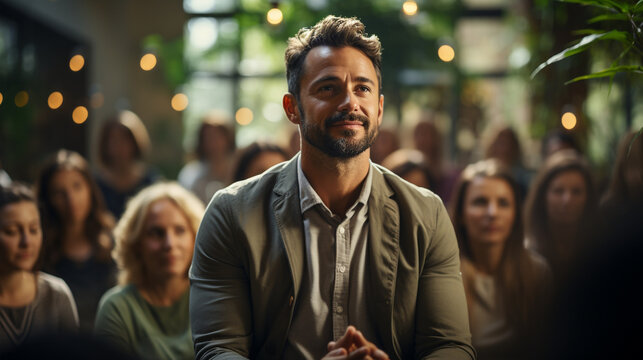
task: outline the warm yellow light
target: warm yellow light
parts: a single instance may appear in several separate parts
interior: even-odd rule
[[[188,105],[188,98],[185,94],[181,93],[178,93],[173,96],[171,100],[171,104],[172,108],[176,111],[182,111],[186,109]]]
[[[156,56],[153,54],[149,53],[144,55],[143,55],[140,61],[140,66],[142,70],[147,71],[151,70],[156,66],[157,62]]]
[[[77,124],[81,124],[85,122],[87,120],[88,116],[88,111],[86,107],[82,106],[78,106],[73,110],[72,117],[73,121]]]
[[[19,91],[16,95],[14,99],[14,101],[17,107],[22,107],[26,106],[29,100],[29,96],[27,92],[25,91]]]
[[[402,6],[402,9],[405,14],[405,15],[410,16],[414,15],[417,13],[418,7],[417,3],[415,1],[409,0],[410,1],[405,1]]]
[[[0,94],[0,104],[2,104],[3,100],[3,96],[1,92]]]
[[[60,92],[56,91],[54,91],[49,95],[48,100],[48,104],[51,109],[57,109],[62,105],[63,101],[63,96]]]
[[[569,130],[573,129],[576,125],[577,123],[577,119],[575,115],[571,112],[566,112],[562,115],[561,119],[561,123],[564,128],[568,130]]]
[[[453,60],[455,56],[455,52],[453,48],[451,46],[447,45],[442,45],[438,50],[438,56],[441,60],[445,62],[449,62]]]
[[[243,107],[238,109],[235,115],[235,118],[238,124],[244,126],[250,124],[253,120],[253,114],[252,110],[248,108]]]
[[[72,71],[76,72],[82,69],[84,65],[85,61],[84,57],[82,55],[78,54],[76,55],[75,55],[70,59],[69,66]]]
[[[277,8],[271,8],[267,13],[266,17],[268,22],[273,25],[277,25],[281,23],[283,20],[283,14],[281,10]]]
[[[102,93],[98,92],[92,95],[90,99],[90,106],[94,109],[96,109],[102,107],[104,103],[104,96]]]

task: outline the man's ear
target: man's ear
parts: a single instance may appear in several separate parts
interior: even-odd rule
[[[378,122],[377,127],[381,126],[383,117],[384,96],[382,93],[379,98],[378,107]]]
[[[283,98],[282,104],[288,119],[291,123],[298,125],[300,124],[300,119],[298,106],[297,101],[294,95],[290,93],[286,93]]]

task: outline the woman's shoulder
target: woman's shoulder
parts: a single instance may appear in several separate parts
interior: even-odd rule
[[[107,303],[117,305],[121,304],[130,303],[136,300],[137,296],[137,291],[134,285],[129,284],[127,285],[118,285],[108,290],[102,297],[100,301],[99,306],[100,307]]]
[[[37,274],[38,280],[38,291],[39,295],[44,296],[61,296],[72,297],[71,292],[69,287],[63,279],[53,275],[44,272],[40,272]]]

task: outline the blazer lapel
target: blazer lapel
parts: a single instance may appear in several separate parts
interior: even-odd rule
[[[276,196],[272,204],[272,208],[274,212],[276,221],[290,266],[291,273],[293,284],[294,297],[296,300],[304,271],[305,251],[303,225],[303,220],[300,207],[299,196],[299,192],[297,180],[297,163],[299,156],[298,154],[286,165],[277,178],[274,190]]]
[[[387,184],[380,170],[374,166],[370,169],[374,171],[372,188],[369,203],[369,229],[367,261],[369,288],[370,292],[367,297],[374,300],[369,302],[369,311],[380,342],[387,351],[397,351],[392,336],[392,329],[393,299],[395,291],[395,283],[399,252],[399,211],[397,203],[391,198],[394,194]]]

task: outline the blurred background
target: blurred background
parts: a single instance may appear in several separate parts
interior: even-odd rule
[[[44,156],[62,147],[77,151],[95,163],[97,134],[103,121],[120,110],[130,110],[139,115],[149,132],[153,148],[147,159],[166,178],[174,179],[194,149],[200,118],[214,108],[231,115],[238,148],[263,139],[286,146],[295,127],[285,117],[280,103],[286,88],[283,55],[287,38],[329,14],[360,17],[369,33],[379,35],[383,45],[383,78],[385,110],[383,127],[397,132],[402,146],[411,146],[415,124],[428,119],[443,133],[445,157],[457,168],[479,159],[497,131],[509,125],[519,137],[526,169],[537,169],[541,163],[541,139],[551,130],[560,129],[574,138],[601,177],[608,176],[617,141],[628,129],[643,127],[643,91],[641,78],[617,74],[612,78],[564,84],[568,80],[603,68],[614,59],[614,51],[606,45],[548,66],[531,80],[530,75],[537,66],[579,38],[577,30],[587,28],[593,10],[580,5],[541,0],[368,0],[285,0],[272,2],[264,0],[0,0],[0,169],[5,169],[14,179],[32,181]]]

